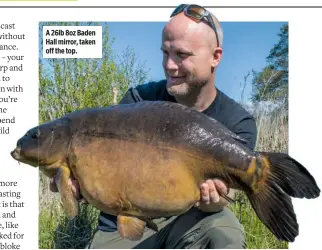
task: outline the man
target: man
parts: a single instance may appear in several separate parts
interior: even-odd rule
[[[228,128],[248,141],[247,146],[253,150],[256,140],[256,125],[253,117],[240,106],[221,92],[215,86],[216,69],[222,57],[222,46],[223,36],[221,27],[217,19],[203,8],[196,5],[180,5],[173,13],[171,20],[165,25],[162,34],[162,43],[161,48],[163,55],[163,64],[166,80],[153,82],[130,89],[122,99],[121,103],[138,102],[144,100],[159,100],[177,102],[186,105],[206,114],[222,123]],[[155,220],[159,228],[158,234],[147,228],[143,237],[140,241],[132,241],[121,238],[117,231],[116,217],[101,212],[99,219],[99,225],[89,248],[233,248],[246,248],[244,230],[235,216],[226,206],[228,202],[219,195],[219,193],[233,197],[233,192],[219,179],[205,181],[200,187],[202,200],[188,212],[178,217],[162,218]],[[78,192],[77,183],[73,182],[75,191]]]

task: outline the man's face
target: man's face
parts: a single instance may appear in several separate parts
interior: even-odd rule
[[[180,97],[188,96],[195,91],[199,91],[203,86],[210,82],[213,84],[212,74],[214,69],[219,61],[216,58],[214,51],[216,40],[212,40],[215,36],[213,31],[204,24],[198,24],[184,16],[180,16],[178,17],[174,17],[167,25],[163,31],[162,38],[162,44],[161,49],[163,53],[163,66],[167,82],[167,89],[169,94]]]

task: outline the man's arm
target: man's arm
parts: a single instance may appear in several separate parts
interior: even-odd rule
[[[212,180],[207,180],[205,184],[204,182],[201,187],[202,196],[207,197],[207,193],[208,195],[208,200],[213,201],[211,204],[206,202],[202,203],[198,206],[202,211],[207,212],[216,212],[221,210],[230,203],[220,195],[216,190],[218,190],[224,194],[226,194],[229,198],[234,199],[236,190],[227,188],[227,187],[222,181],[217,179]],[[257,137],[257,128],[255,120],[252,116],[248,116],[238,122],[234,127],[233,132],[247,141],[245,146],[252,150],[255,148]],[[214,189],[216,191],[211,191]]]
[[[233,127],[233,132],[247,141],[248,142],[244,145],[247,147],[252,150],[255,148],[257,139],[257,128],[255,120],[251,115],[248,116],[244,118]]]

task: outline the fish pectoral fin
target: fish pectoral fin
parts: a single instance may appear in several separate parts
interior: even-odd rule
[[[71,219],[78,215],[79,209],[77,200],[75,198],[70,185],[68,184],[68,180],[70,176],[71,175],[70,170],[67,166],[68,165],[61,165],[58,169],[56,175],[56,179],[57,187],[59,191],[63,205],[66,215]]]
[[[118,215],[117,218],[117,227],[121,237],[131,240],[136,241],[141,239],[143,235],[146,224],[146,222],[136,217],[122,215]]]

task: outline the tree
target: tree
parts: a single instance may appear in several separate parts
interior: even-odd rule
[[[279,39],[278,43],[274,45],[266,59],[267,61],[267,66],[261,71],[257,72],[253,70],[253,74],[252,87],[253,89],[251,99],[254,104],[263,101],[270,101],[278,104],[278,106],[288,110],[288,24],[282,26],[278,35]]]
[[[47,59],[39,59],[39,79],[40,83],[39,92],[39,101],[40,123],[57,118],[76,110],[84,108],[108,106],[113,103],[115,89],[118,94],[117,98],[118,102],[130,86],[142,84],[148,80],[148,70],[146,70],[143,63],[139,61],[132,48],[127,48],[121,57],[117,58],[112,49],[113,40],[111,41],[108,30],[107,24],[103,29],[102,46],[103,57],[99,59],[73,59],[69,58]],[[40,25],[40,34],[42,34],[42,26],[47,25],[81,25],[78,23],[51,23]],[[91,23],[86,23],[86,25],[94,25]]]

